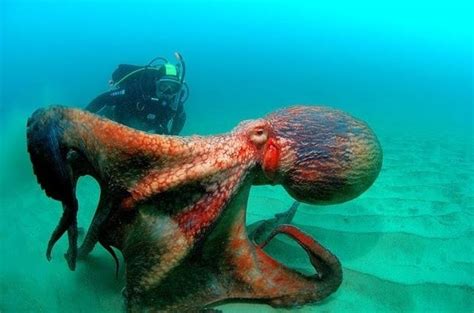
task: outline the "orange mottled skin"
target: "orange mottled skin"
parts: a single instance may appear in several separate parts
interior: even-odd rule
[[[126,264],[126,287],[124,292],[128,312],[197,312],[216,302],[231,299],[253,299],[275,306],[293,306],[319,301],[337,290],[342,280],[341,266],[337,258],[313,239],[293,226],[285,225],[278,227],[260,247],[249,240],[245,224],[246,207],[251,186],[257,184],[282,184],[289,193],[299,201],[324,204],[342,202],[356,197],[373,183],[381,167],[382,153],[376,137],[366,124],[340,111],[318,106],[299,106],[275,112],[263,119],[242,122],[231,133],[206,137],[178,137],[147,134],[80,110],[60,107],[38,110],[28,121],[28,148],[35,173],[47,195],[63,203],[64,213],[49,242],[47,255],[50,259],[53,245],[67,231],[70,245],[66,258],[71,269],[75,267],[76,258],[85,258],[97,242],[113,253],[111,246],[121,250]],[[78,207],[75,191],[77,179],[83,175],[91,175],[100,183],[101,194],[98,208],[82,246],[77,250],[77,234],[76,215]],[[318,275],[306,276],[285,266],[265,253],[263,249],[267,242],[280,233],[288,235],[304,248]]]

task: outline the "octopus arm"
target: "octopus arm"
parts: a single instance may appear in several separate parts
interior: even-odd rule
[[[98,239],[99,228],[109,214],[113,205],[107,195],[111,193],[118,194],[127,192],[127,188],[142,176],[144,171],[150,164],[163,162],[163,154],[179,150],[179,145],[161,136],[152,136],[129,128],[80,110],[56,106],[45,109],[38,109],[27,122],[27,144],[34,172],[40,185],[48,196],[62,203],[63,214],[48,243],[46,255],[50,261],[52,250],[55,244],[67,231],[69,242],[68,252],[65,256],[71,270],[74,270],[78,253],[77,244],[77,220],[78,202],[76,196],[76,186],[79,176],[90,175],[96,179],[101,187],[101,198],[96,214],[83,244],[79,252],[80,256],[84,257],[91,251]],[[126,178],[119,174],[122,166],[127,166],[128,174]]]

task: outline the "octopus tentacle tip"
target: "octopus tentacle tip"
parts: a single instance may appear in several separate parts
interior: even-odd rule
[[[119,260],[115,252],[111,246],[103,243],[101,242],[99,242],[113,258],[115,263],[115,276],[117,280],[119,275],[120,264]]]
[[[52,259],[51,255],[51,251],[47,251],[46,253],[46,257],[48,261],[51,261]]]
[[[320,301],[338,289],[342,280],[342,267],[337,257],[310,236],[293,226],[285,224],[291,222],[299,202],[295,202],[286,213],[280,214],[258,229],[264,241],[258,246],[255,232],[248,237],[245,219],[250,190],[253,185],[281,184],[295,200],[313,204],[331,204],[350,200],[361,194],[375,181],[382,165],[382,151],[377,138],[367,124],[341,111],[319,106],[299,106],[277,111],[259,120],[242,122],[228,134],[184,138],[146,134],[80,110],[62,107],[53,107],[36,111],[27,122],[28,150],[37,180],[48,196],[63,203],[63,214],[49,241],[46,256],[49,261],[54,244],[68,231],[69,248],[65,256],[69,267],[74,270],[77,258],[84,258],[98,242],[114,257],[116,277],[119,270],[119,262],[113,248],[120,250],[125,261],[126,285],[124,294],[128,311],[198,312],[217,302],[234,299],[248,299],[279,306],[293,307]],[[101,187],[101,195],[95,215],[81,247],[77,248],[78,230],[76,216],[78,208],[74,184],[82,175],[92,175]],[[277,234],[284,234],[296,241],[306,252],[317,274],[310,277],[290,269],[266,254],[263,249]]]
[[[52,257],[52,251],[56,242],[53,237],[55,237],[54,234],[53,234],[50,239],[48,243],[48,244],[46,252],[46,257],[48,261],[51,261]]]
[[[64,256],[68,264],[69,269],[72,271],[74,271],[76,267],[76,258],[72,256],[68,253],[65,253]]]

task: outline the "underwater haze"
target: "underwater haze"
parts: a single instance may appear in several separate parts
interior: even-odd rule
[[[242,120],[257,118],[277,109],[296,104],[323,104],[343,110],[367,122],[377,135],[384,151],[383,167],[375,184],[357,199],[338,205],[323,206],[301,205],[292,223],[310,234],[341,259],[345,278],[339,290],[320,303],[289,309],[275,308],[261,304],[230,302],[216,307],[226,312],[474,312],[474,191],[473,106],[473,6],[470,1],[280,1],[83,1],[3,0],[0,4],[0,132],[1,136],[0,191],[0,312],[125,312],[121,291],[124,285],[124,272],[115,278],[113,260],[102,247],[97,247],[87,260],[79,262],[76,271],[70,272],[63,255],[67,248],[67,239],[63,237],[56,246],[50,263],[45,256],[47,242],[61,215],[60,204],[46,196],[36,181],[26,148],[26,121],[35,109],[54,104],[83,107],[99,94],[108,90],[108,80],[119,63],[144,65],[157,56],[172,58],[176,50],[185,58],[190,95],[185,105],[187,119],[182,135],[223,133],[230,130]],[[265,186],[252,188],[247,219],[249,224],[286,210],[294,201],[282,188]],[[309,273],[313,267],[298,246],[284,238],[277,237],[268,248],[273,256],[293,268]],[[91,177],[84,177],[78,182],[79,226],[89,226],[98,200],[99,187]]]

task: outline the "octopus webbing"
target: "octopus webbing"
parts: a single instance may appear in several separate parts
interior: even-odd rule
[[[297,106],[277,111],[261,119],[242,122],[230,132],[221,135],[184,137],[156,135],[138,131],[78,109],[56,106],[36,111],[28,121],[27,130],[28,149],[35,174],[46,195],[62,203],[63,214],[49,241],[46,255],[49,260],[55,243],[67,232],[70,246],[65,256],[70,268],[74,270],[78,258],[83,260],[98,242],[115,256],[113,247],[123,254],[126,272],[125,301],[128,312],[198,312],[223,301],[251,300],[277,307],[290,307],[320,301],[336,291],[342,282],[342,267],[337,257],[310,236],[292,225],[278,225],[259,245],[249,238],[245,223],[249,192],[252,185],[280,184],[295,200],[311,204],[333,204],[353,199],[370,187],[378,175],[382,162],[381,147],[373,131],[363,122],[339,110],[317,106]],[[101,192],[97,210],[82,244],[78,249],[77,219],[78,203],[75,191],[78,177],[90,174],[99,184]],[[305,275],[280,263],[264,251],[265,245],[280,233],[291,238],[305,250],[316,273],[312,275]]]

